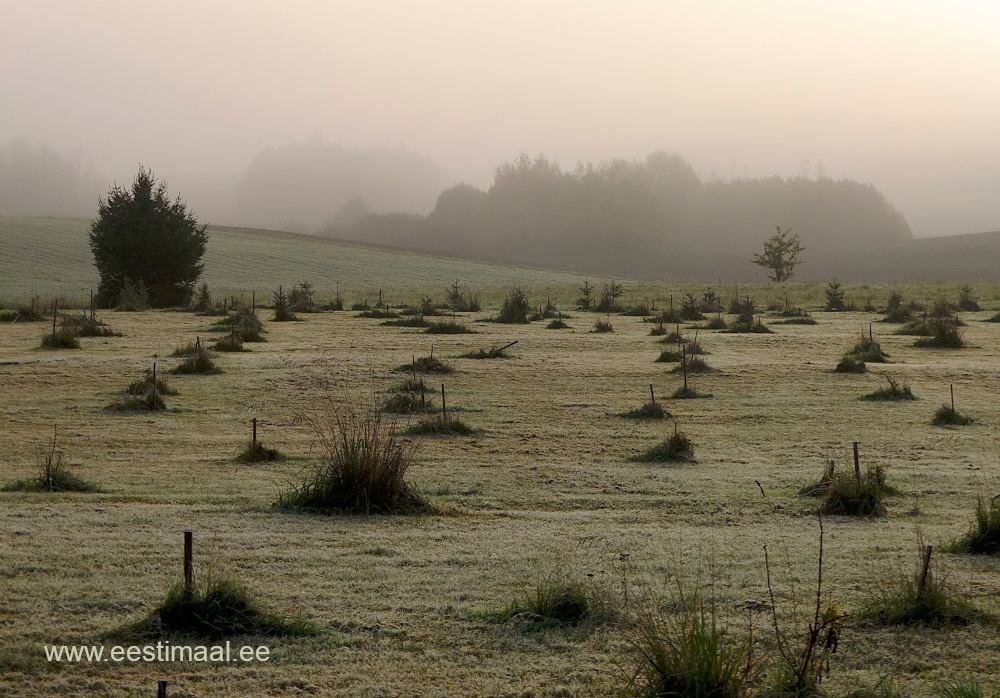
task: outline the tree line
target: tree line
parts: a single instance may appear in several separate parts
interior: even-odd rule
[[[685,160],[674,154],[656,152],[641,162],[614,160],[599,165],[585,164],[567,173],[543,155],[532,158],[524,154],[499,166],[488,191],[461,183],[442,192],[429,216],[394,213],[366,215],[351,225],[327,231],[340,237],[460,255],[562,268],[651,277],[667,275],[694,277],[746,274],[748,260],[778,225],[795,230],[810,251],[810,263],[845,249],[864,249],[913,238],[906,220],[873,185],[846,180],[777,177],[703,182]]]

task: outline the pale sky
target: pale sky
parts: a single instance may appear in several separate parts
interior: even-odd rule
[[[1000,3],[995,0],[823,0],[499,1],[455,0],[171,2],[0,0],[0,144],[19,138],[84,153],[99,172],[128,183],[141,162],[166,180],[198,173],[240,172],[262,148],[319,139],[352,148],[407,148],[439,162],[453,180],[488,187],[496,166],[521,152],[546,154],[566,169],[611,158],[642,159],[653,150],[677,152],[705,178],[823,173],[873,183],[903,212],[917,236],[1000,230]]]

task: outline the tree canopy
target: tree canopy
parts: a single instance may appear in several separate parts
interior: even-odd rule
[[[185,306],[191,299],[195,283],[203,270],[202,258],[207,242],[206,226],[200,226],[180,197],[173,201],[168,198],[165,184],[156,180],[151,172],[141,167],[129,191],[117,185],[110,190],[106,199],[99,200],[98,215],[91,225],[90,245],[100,277],[98,300],[103,305],[114,304],[128,286],[144,288],[153,307]]]

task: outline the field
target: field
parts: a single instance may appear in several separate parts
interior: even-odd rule
[[[54,435],[73,473],[105,490],[94,494],[0,492],[0,695],[152,696],[158,679],[169,679],[171,696],[609,696],[623,692],[636,668],[633,620],[698,589],[734,638],[754,627],[754,654],[763,664],[777,658],[763,550],[767,546],[777,617],[797,648],[813,619],[819,546],[818,501],[797,493],[833,460],[840,471],[853,471],[852,443],[858,441],[862,468],[881,463],[895,489],[885,517],[824,516],[822,606],[835,603],[848,614],[822,687],[831,696],[871,687],[888,675],[902,692],[921,696],[960,676],[993,686],[1000,643],[1000,558],[946,553],[941,546],[969,530],[976,496],[1000,493],[997,427],[1000,422],[1000,325],[982,322],[996,313],[998,285],[975,285],[983,312],[961,313],[966,349],[920,349],[874,312],[820,313],[821,284],[790,284],[790,303],[807,305],[818,325],[779,325],[765,314],[774,334],[697,333],[712,371],[688,377],[709,399],[669,400],[682,381],[673,364],[654,362],[664,347],[643,318],[579,312],[572,305],[579,277],[434,258],[411,271],[401,253],[354,248],[370,254],[402,255],[392,277],[393,299],[415,301],[432,287],[438,299],[458,272],[479,280],[487,308],[457,317],[477,334],[433,335],[345,312],[303,314],[301,322],[276,323],[261,309],[268,341],[246,345],[250,352],[217,355],[221,375],[171,376],[166,412],[117,413],[104,409],[154,362],[161,373],[180,363],[173,349],[210,336],[213,318],[172,311],[98,314],[120,337],[82,338],[80,350],[39,349],[47,322],[0,324],[0,486],[33,476]],[[319,515],[275,510],[271,505],[320,457],[309,421],[329,405],[368,405],[409,375],[392,369],[433,352],[456,372],[426,378],[437,405],[444,383],[449,411],[477,430],[470,436],[418,438],[416,461],[408,475],[435,509],[424,515]],[[300,611],[321,628],[313,637],[234,637],[233,645],[267,645],[274,657],[266,663],[45,662],[42,645],[116,645],[127,628],[150,616],[182,574],[182,533],[193,530],[195,575],[232,574],[276,609]],[[867,600],[898,577],[914,575],[925,544],[934,545],[931,572],[984,614],[963,626],[881,626],[861,615]],[[619,619],[569,629],[496,622],[496,613],[556,578],[574,581],[607,600]],[[505,286],[525,284],[533,305],[555,298],[570,329],[487,323]],[[692,441],[695,462],[653,463],[635,459],[674,432],[675,420],[632,420],[619,415],[648,403],[650,388]],[[869,325],[892,363],[870,364],[868,373],[839,375],[832,370]],[[237,463],[255,417],[261,441],[288,458],[260,465]],[[629,303],[652,298],[660,309],[690,286],[628,283]],[[859,401],[884,384],[883,372],[909,383],[917,400]],[[934,411],[949,400],[953,385],[957,410],[977,420],[963,427],[931,426]],[[849,297],[883,306],[888,285],[850,285]],[[910,298],[958,297],[954,285],[903,286]],[[458,358],[459,354],[516,341],[505,360]],[[762,284],[742,287],[762,301],[784,295]],[[382,279],[338,277],[348,288],[378,287]],[[592,333],[597,319],[610,321],[614,332]],[[238,292],[238,271],[218,286]],[[342,263],[367,268],[342,247]],[[174,644],[198,644],[173,635]]]

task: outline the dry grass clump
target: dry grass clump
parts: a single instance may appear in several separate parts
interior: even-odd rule
[[[975,421],[973,418],[960,414],[953,406],[947,405],[942,405],[935,413],[931,421],[932,425],[939,426],[946,426],[950,425],[963,426],[971,424]]]
[[[27,480],[21,480],[4,485],[0,491],[15,492],[102,492],[101,488],[93,484],[83,481],[63,465],[64,452],[57,449],[57,440],[55,430],[51,446],[47,451],[39,450],[38,466],[38,474],[34,477]]]
[[[78,339],[78,333],[76,329],[68,326],[63,326],[54,332],[48,333],[43,336],[41,340],[41,347],[47,349],[79,349],[81,346]]]
[[[152,371],[148,369],[144,373],[144,377],[132,382],[123,392],[122,397],[118,400],[114,401],[105,408],[110,411],[161,411],[166,409],[166,404],[163,398],[164,395],[174,395],[178,392],[173,389],[160,377],[155,378],[155,390]]]
[[[475,429],[457,417],[442,415],[438,417],[431,417],[412,426],[407,430],[406,434],[426,436],[468,436],[477,433]]]
[[[570,326],[560,317],[553,320],[546,325],[546,329],[568,329]]]
[[[686,362],[682,361],[682,365],[671,369],[670,373],[683,373],[685,370],[685,362],[686,364],[686,373],[706,373],[714,371],[704,360],[698,357],[693,358],[687,357]]]
[[[638,408],[626,412],[620,413],[621,417],[637,419],[656,419],[671,418],[674,416],[666,410],[660,405],[653,402],[649,402]]]
[[[682,361],[683,356],[681,352],[672,350],[664,349],[655,361],[661,363],[670,363]]]
[[[914,342],[914,347],[927,348],[941,348],[956,349],[965,347],[965,343],[957,326],[952,322],[933,319],[926,324],[930,334],[919,338]]]
[[[494,345],[491,349],[487,350],[481,348],[459,355],[459,358],[478,359],[506,359],[511,357],[500,348]]]
[[[845,354],[845,355],[834,369],[834,372],[839,373],[863,373],[867,371],[867,368],[865,362],[850,354]]]
[[[64,321],[64,326],[73,330],[81,337],[110,337],[121,336],[121,334],[116,332],[104,323],[99,321],[92,317],[82,316],[80,317],[67,317]]]
[[[861,340],[846,354],[855,358],[856,360],[867,363],[887,363],[889,355],[884,352],[879,343],[875,341],[870,337],[866,337],[862,336]]]
[[[403,364],[397,367],[395,371],[404,372],[411,372],[427,374],[434,374],[438,375],[451,373],[455,370],[432,355],[413,360],[410,364]]]
[[[433,412],[434,408],[433,403],[429,400],[425,400],[424,391],[399,391],[388,397],[382,404],[381,409],[386,412],[407,415]]]
[[[386,326],[404,327],[417,328],[426,328],[431,324],[421,315],[417,315],[415,316],[408,317],[392,320],[388,320],[380,324]]]
[[[973,524],[967,534],[949,544],[946,548],[951,552],[977,554],[1000,555],[1000,494],[988,499],[980,494],[977,498]]]
[[[874,592],[863,604],[859,615],[879,625],[892,626],[931,626],[968,625],[971,621],[987,617],[975,608],[964,598],[951,590],[945,577],[939,577],[930,572],[924,577],[921,564],[916,574],[897,576],[886,583],[877,585]]]
[[[238,334],[232,333],[218,339],[212,347],[215,351],[231,353],[248,351],[243,346],[243,342]]]
[[[181,364],[171,370],[171,374],[196,375],[206,375],[223,373],[221,369],[216,366],[210,353],[203,348],[199,338],[195,344],[175,350],[173,355],[187,357]]]
[[[896,379],[884,373],[883,377],[887,382],[888,385],[861,397],[860,400],[878,401],[912,400],[917,398],[913,394],[909,385],[902,381]]]
[[[604,320],[597,320],[592,331],[594,333],[610,333],[615,332],[609,318],[609,317]]]
[[[395,419],[386,420],[378,409],[361,410],[353,405],[340,408],[332,408],[321,414],[306,417],[305,421],[312,429],[319,444],[320,462],[305,474],[301,482],[279,496],[275,507],[319,512],[352,513],[410,513],[428,511],[429,505],[412,484],[406,481],[406,475],[414,460],[415,442],[402,439]]]
[[[824,498],[818,512],[827,515],[881,516],[886,512],[885,498],[898,492],[886,483],[885,469],[880,465],[869,468],[862,474],[843,472],[835,472],[834,463],[830,461],[825,471],[818,481],[805,486],[798,491],[800,495]]]
[[[282,460],[286,457],[275,448],[269,448],[264,446],[261,442],[251,439],[240,453],[236,456],[235,461],[243,463],[251,463],[268,462]]]
[[[640,611],[632,625],[629,642],[639,661],[625,694],[639,698],[660,698],[666,696],[677,696],[705,698],[746,698],[754,682],[757,666],[752,657],[753,634],[729,634],[718,624],[714,607],[708,607],[697,593],[693,598],[681,600],[680,610],[672,613],[657,604],[655,610]]]
[[[647,462],[694,462],[693,443],[685,434],[677,431],[675,426],[674,434],[664,441],[650,448],[643,454],[637,457],[636,460]]]
[[[586,585],[557,574],[541,580],[537,584],[533,593],[526,594],[524,598],[510,602],[504,609],[486,614],[489,619],[498,623],[513,623],[530,630],[590,626],[612,619],[614,612],[604,598]]]
[[[163,631],[213,639],[243,635],[300,636],[317,634],[318,626],[301,615],[280,614],[268,608],[249,589],[232,577],[217,578],[209,574],[188,588],[182,581],[172,585],[163,604],[155,611]]]
[[[476,332],[464,324],[452,320],[429,323],[424,332],[431,334],[467,334]]]

